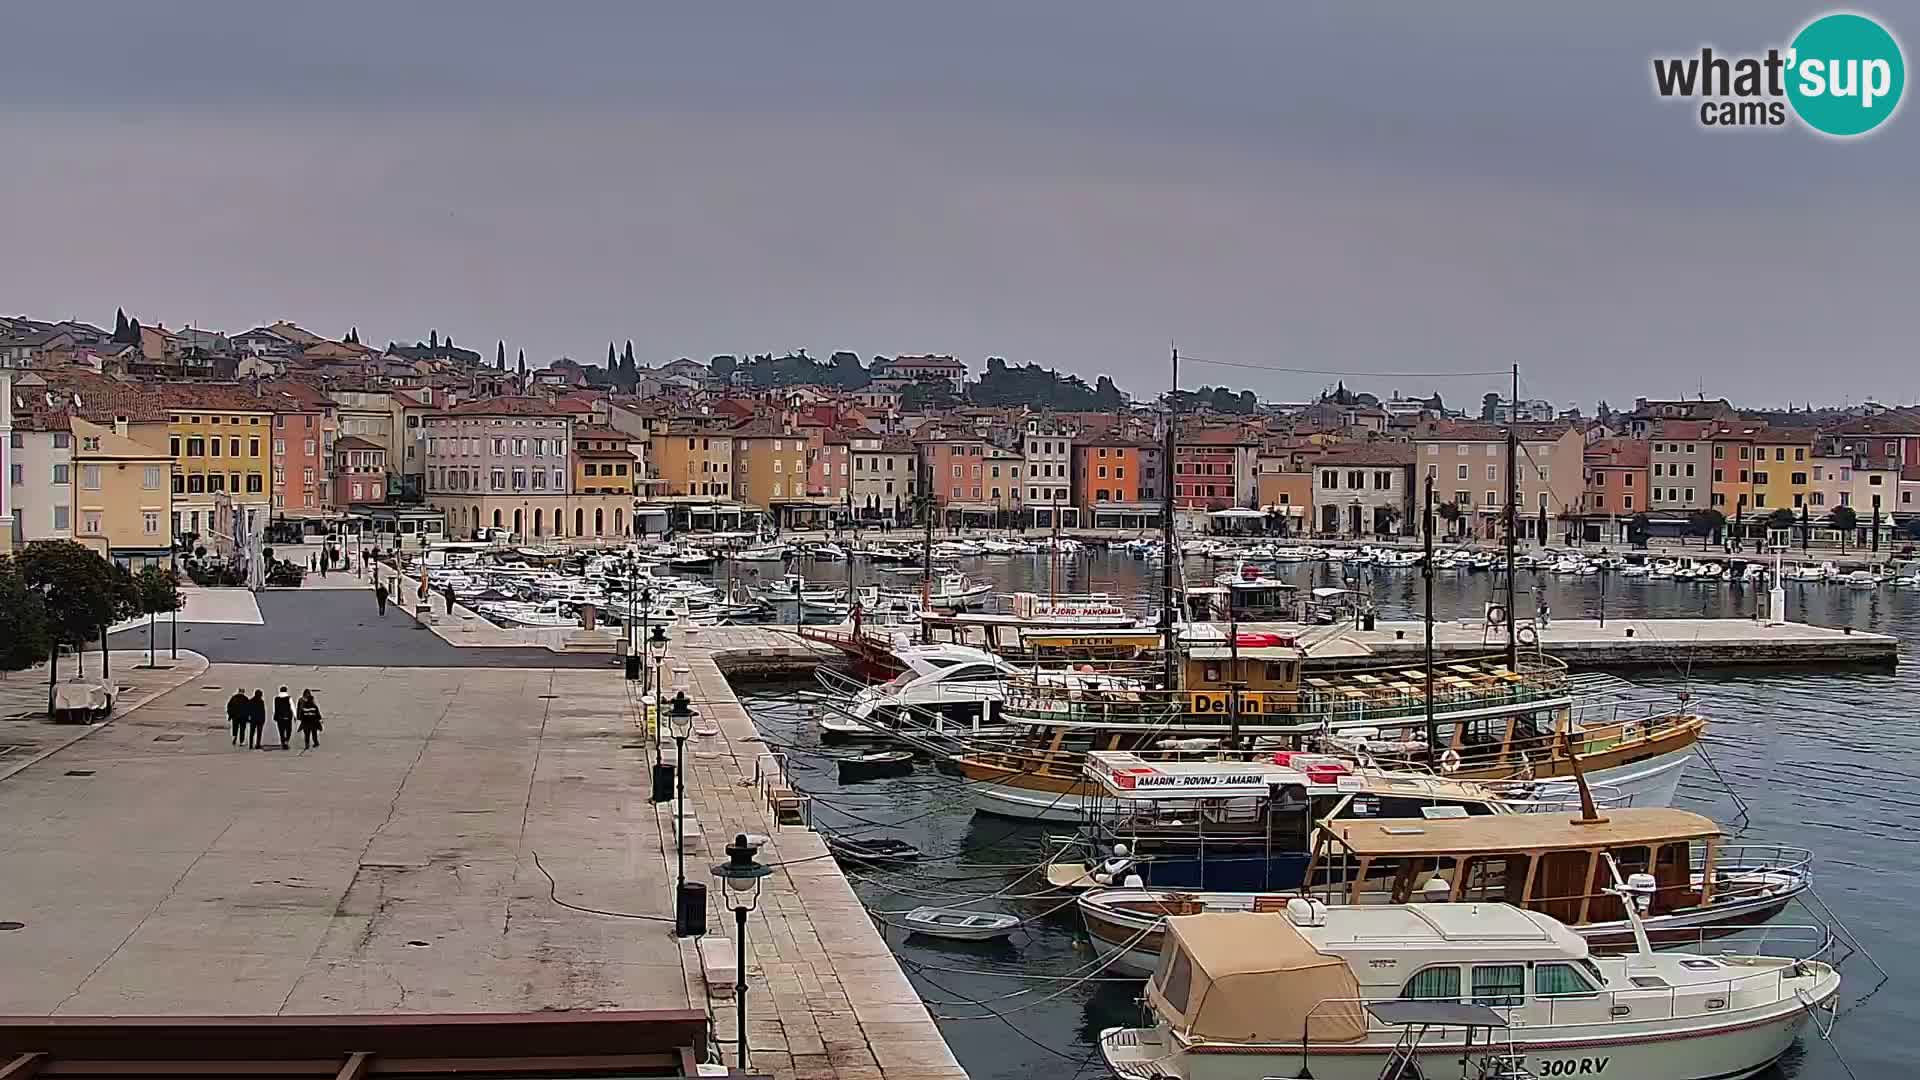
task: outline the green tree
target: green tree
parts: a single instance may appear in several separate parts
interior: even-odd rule
[[[137,612],[148,616],[149,636],[149,667],[156,666],[155,616],[159,613],[178,611],[184,604],[184,596],[179,588],[176,576],[172,570],[157,563],[149,563],[132,577],[137,595]]]
[[[496,352],[496,369],[503,372],[506,370],[506,364],[504,352],[504,340],[500,339],[497,343]]]
[[[114,622],[127,598],[120,591],[114,565],[89,549],[65,539],[30,542],[19,556],[21,575],[27,588],[41,595],[47,617],[49,670],[48,715],[53,717],[55,688],[58,680],[58,651],[63,645],[78,649]]]
[[[729,380],[738,367],[738,361],[735,356],[728,354],[718,354],[711,357],[708,365],[710,373],[717,379],[722,381]]]
[[[959,400],[945,380],[916,381],[902,391],[902,411],[922,412],[934,408],[947,408],[959,404]]]
[[[1639,547],[1645,547],[1650,533],[1650,521],[1648,515],[1644,513],[1636,513],[1629,519],[1628,528],[1628,537],[1629,543]]]
[[[1447,525],[1446,532],[1451,536],[1456,532],[1463,515],[1460,507],[1456,502],[1446,501],[1438,504],[1436,508],[1436,513]]]
[[[129,324],[128,319],[123,308],[117,308],[115,327],[111,340],[116,343],[125,342]]]
[[[430,335],[428,341],[428,347],[431,349],[438,349],[439,345],[439,341],[437,329],[430,329]]]
[[[1835,529],[1841,533],[1842,552],[1846,553],[1848,543],[1858,525],[1858,514],[1852,507],[1843,505],[1832,510],[1828,516],[1829,521]]]
[[[1726,524],[1725,514],[1715,509],[1700,509],[1690,513],[1688,521],[1690,532],[1701,537],[1703,541],[1703,550],[1707,547],[1710,539],[1718,539]]]
[[[527,376],[527,367],[523,348],[518,351],[517,376],[519,389],[524,392],[526,386]]]
[[[0,556],[0,671],[25,670],[48,654],[49,630],[43,594],[27,585],[19,561],[12,556]]]

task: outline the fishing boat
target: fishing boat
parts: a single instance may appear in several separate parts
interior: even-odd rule
[[[1619,898],[1592,882],[1605,879],[1608,857],[1629,876],[1643,872],[1653,876],[1643,925],[1654,944],[1689,944],[1748,929],[1775,917],[1811,885],[1811,853],[1804,849],[1762,844],[1728,844],[1717,825],[1696,814],[1668,808],[1623,808],[1590,822],[1555,812],[1390,820],[1353,818],[1329,821],[1318,827],[1312,857],[1300,880],[1312,883],[1293,895],[1277,891],[1206,892],[1164,888],[1101,888],[1083,894],[1077,901],[1096,951],[1112,957],[1115,971],[1145,976],[1159,957],[1160,920],[1173,915],[1218,911],[1281,912],[1292,896],[1305,895],[1333,906],[1403,904],[1424,901],[1510,903],[1554,917],[1580,935],[1597,951],[1632,949],[1636,940]]]
[[[776,543],[767,543],[744,547],[731,555],[732,560],[739,562],[781,562],[789,557],[791,550],[786,544]]]
[[[838,760],[839,781],[842,785],[877,779],[910,775],[913,770],[913,754],[904,750],[878,751]]]
[[[1297,898],[1282,912],[1200,914],[1168,918],[1163,952],[1146,992],[1149,1027],[1104,1029],[1098,1042],[1108,1065],[1123,1080],[1256,1080],[1284,1075],[1339,1080],[1456,1076],[1477,1062],[1505,1067],[1502,1076],[1601,1076],[1653,1080],[1750,1077],[1780,1059],[1812,1013],[1835,1015],[1840,977],[1825,947],[1809,957],[1655,953],[1644,944],[1630,956],[1595,958],[1585,940],[1547,915],[1504,904],[1433,903],[1331,909]],[[1433,1016],[1441,1023],[1411,1024],[1395,1010],[1459,1009],[1464,1001],[1507,1028],[1506,1042],[1467,1044],[1473,1018]]]
[[[917,934],[953,940],[977,942],[1004,938],[1020,925],[1020,919],[1010,914],[935,907],[915,908],[902,917],[901,925]]]
[[[922,586],[922,590],[883,590],[883,593],[903,594],[918,597],[927,607],[945,609],[964,608],[978,602],[992,592],[993,586],[987,582],[974,582],[961,572],[939,575]]]
[[[825,602],[844,600],[847,594],[844,588],[821,586],[810,586],[801,574],[789,574],[783,576],[777,583],[761,588],[758,595],[762,600],[791,603],[796,600]]]
[[[1551,656],[1520,654],[1511,668],[1503,657],[1454,662],[1433,670],[1431,721],[1427,720],[1427,670],[1399,665],[1307,675],[1297,627],[1242,631],[1191,646],[1175,660],[1182,690],[1166,690],[1163,670],[1143,663],[1081,664],[1071,677],[1037,666],[1008,677],[1001,718],[1024,729],[1020,739],[958,755],[955,762],[981,812],[1032,820],[1072,822],[1081,818],[1080,799],[1092,791],[1081,767],[1089,750],[1139,751],[1171,741],[1213,740],[1216,746],[1358,754],[1380,767],[1432,768],[1442,776],[1461,780],[1530,782],[1557,798],[1571,796],[1575,756],[1588,777],[1638,806],[1670,804],[1705,724],[1684,694],[1674,701],[1643,695],[1618,680],[1577,696],[1564,664]],[[1571,732],[1571,749],[1558,737]]]
[[[828,833],[824,838],[824,843],[832,854],[842,862],[873,866],[891,865],[919,860],[921,853],[919,849],[906,841],[888,837],[845,836]]]

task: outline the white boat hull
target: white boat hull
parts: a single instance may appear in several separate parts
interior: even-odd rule
[[[1672,805],[1685,767],[1696,752],[1689,746],[1644,760],[1589,773],[1589,783],[1608,792],[1610,804],[1643,807],[1664,807]],[[1083,820],[1082,796],[1072,790],[1062,793],[988,781],[971,781],[968,786],[976,811],[1014,819],[1073,825]],[[1560,810],[1577,803],[1577,786],[1571,781],[1555,780],[1540,781],[1536,798],[1547,809]]]
[[[1605,1034],[1588,1029],[1566,1038],[1542,1037],[1544,1032],[1516,1027],[1514,1048],[1534,1077],[1612,1077],[1629,1080],[1738,1080],[1761,1073],[1787,1052],[1807,1017],[1807,1009],[1789,1001],[1761,1010],[1737,1010],[1715,1024],[1650,1021],[1639,1024],[1605,1024]],[[1391,1052],[1394,1032],[1374,1031],[1359,1043],[1319,1045],[1303,1050],[1297,1046],[1262,1048],[1235,1046],[1215,1052],[1176,1052],[1172,1045],[1123,1045],[1136,1029],[1109,1029],[1101,1034],[1101,1052],[1117,1075],[1132,1080],[1158,1075],[1193,1080],[1261,1080],[1266,1077],[1306,1075],[1303,1065],[1319,1080],[1379,1080]],[[1461,1041],[1457,1028],[1430,1030],[1418,1060],[1425,1076],[1448,1077],[1460,1075]]]

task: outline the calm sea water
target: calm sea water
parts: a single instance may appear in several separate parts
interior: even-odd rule
[[[1920,872],[1911,862],[1920,843],[1920,734],[1909,712],[1920,697],[1920,669],[1906,648],[1898,672],[1781,670],[1639,673],[1633,681],[1694,693],[1712,720],[1707,743],[1726,785],[1697,763],[1683,785],[1680,805],[1711,816],[1743,839],[1805,846],[1816,851],[1816,891],[1893,977],[1878,993],[1840,1018],[1831,1048],[1808,1030],[1772,1079],[1845,1080],[1836,1049],[1859,1078],[1912,1075],[1920,1058],[1920,974],[1904,967],[1910,950],[1920,944]],[[857,891],[882,922],[928,903],[1004,910],[1035,920],[1002,945],[940,943],[888,928],[885,934],[969,1073],[977,1078],[1105,1076],[1093,1044],[1101,1028],[1138,1020],[1139,982],[1095,977],[1074,909],[1045,893],[1030,870],[1044,857],[1047,827],[973,816],[958,782],[924,769],[915,776],[840,788],[831,761],[837,749],[819,747],[810,721],[809,682],[739,687],[769,741],[791,749],[798,784],[817,796],[817,819],[824,828],[884,830],[920,845],[928,860],[910,873],[853,875]],[[1920,593],[1788,583],[1789,614],[1797,620],[1893,633],[1909,643],[1920,640]],[[1751,616],[1755,589],[1615,579],[1604,584],[1608,616]],[[1059,561],[1060,589],[1151,597],[1159,582],[1157,566],[1120,554],[1098,553]],[[1540,589],[1557,617],[1596,616],[1603,602],[1600,579],[1521,574],[1519,589]],[[1444,574],[1436,583],[1436,614],[1443,619],[1473,615],[1501,584],[1495,574]],[[960,568],[1010,589],[1047,587],[1047,560],[1038,556],[967,559]],[[1372,588],[1385,617],[1419,617],[1422,583],[1417,571],[1374,571]],[[1336,564],[1299,564],[1290,571],[1299,584],[1341,584]],[[1877,976],[1856,957],[1843,999],[1853,1000]],[[806,568],[811,580],[845,581],[850,569],[843,563]],[[1807,914],[1791,908],[1777,922],[1807,924]],[[1208,568],[1196,560],[1186,567],[1197,578]]]

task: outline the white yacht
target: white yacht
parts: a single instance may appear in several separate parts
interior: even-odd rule
[[[935,608],[963,608],[986,597],[993,589],[989,582],[973,582],[963,573],[940,574],[927,585],[924,601],[927,606]],[[922,595],[919,589],[885,591],[897,595],[908,595],[919,599]]]
[[[893,736],[904,731],[938,737],[946,733],[975,735],[994,720],[992,705],[1005,700],[1007,676],[1017,670],[1003,659],[983,650],[954,643],[901,646],[894,654],[905,670],[886,683],[861,688],[844,674],[823,667],[818,675],[830,703],[818,722],[822,741]]]
[[[759,544],[741,549],[731,556],[735,562],[783,562],[791,553],[789,546],[781,543]]]
[[[1464,1063],[1495,1057],[1529,1071],[1494,1075],[1631,1077],[1635,1080],[1732,1080],[1760,1073],[1783,1055],[1810,1014],[1834,1010],[1840,978],[1832,964],[1793,957],[1657,954],[1645,947],[1623,958],[1593,958],[1585,941],[1549,916],[1501,904],[1444,904],[1335,908],[1296,898],[1280,918],[1247,912],[1170,917],[1158,968],[1146,992],[1152,1027],[1106,1029],[1099,1040],[1106,1062],[1122,1080],[1241,1080],[1310,1075],[1323,1080],[1378,1080],[1383,1076],[1458,1076]],[[1407,1019],[1423,1010],[1458,1012],[1453,1022]]]

